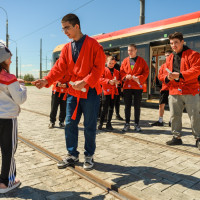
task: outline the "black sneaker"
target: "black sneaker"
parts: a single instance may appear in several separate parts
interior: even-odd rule
[[[64,122],[60,122],[59,125],[61,128],[65,127],[65,126]]]
[[[124,120],[120,115],[116,115],[116,119],[118,120],[122,120],[120,121]]]
[[[135,131],[140,132],[141,132],[141,129],[139,125],[137,124],[135,124]]]
[[[171,127],[171,122],[169,120],[169,127]]]
[[[151,126],[164,126],[163,122],[156,121],[156,122],[151,124]]]
[[[85,160],[83,166],[83,168],[87,171],[92,170],[92,169],[94,165],[94,163],[93,156],[85,156]]]
[[[106,123],[106,129],[110,131],[114,129],[113,128],[111,124],[112,123],[108,123],[107,125]]]
[[[196,146],[200,151],[200,139],[199,137],[196,141]]]
[[[173,137],[172,140],[166,142],[167,145],[182,145],[182,140],[175,137]]]
[[[49,129],[51,129],[55,127],[55,123],[50,122],[49,127],[48,125]]]
[[[61,161],[60,160],[57,164],[57,166],[59,169],[63,169],[67,167],[68,166],[74,166],[76,162],[77,163],[79,160],[79,158],[71,155],[68,155],[66,158]]]
[[[121,130],[124,132],[127,132],[130,128],[130,124],[128,123],[127,123],[123,126],[125,127]]]
[[[100,124],[98,127],[98,130],[102,130],[103,125]]]

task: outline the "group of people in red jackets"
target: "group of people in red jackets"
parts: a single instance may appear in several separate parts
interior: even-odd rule
[[[69,14],[64,16],[61,22],[62,28],[64,32],[72,41],[66,44],[62,50],[60,57],[53,67],[48,75],[42,79],[38,80],[33,83],[37,88],[50,87],[54,82],[64,78],[67,85],[60,83],[61,87],[67,88],[65,136],[68,155],[61,161],[57,165],[59,169],[64,168],[70,165],[73,165],[79,161],[78,142],[78,126],[82,113],[84,117],[85,157],[83,167],[86,171],[92,169],[94,165],[94,154],[96,146],[96,136],[97,120],[99,112],[100,98],[102,94],[102,110],[100,114],[100,120],[98,125],[98,129],[102,129],[106,117],[106,127],[109,131],[113,129],[111,122],[115,98],[119,96],[119,85],[122,84],[125,109],[125,123],[122,131],[126,132],[130,130],[131,108],[133,101],[134,109],[134,130],[140,133],[141,129],[139,124],[140,118],[140,108],[143,90],[143,86],[149,74],[149,68],[145,60],[141,57],[137,55],[137,48],[135,44],[128,44],[128,56],[123,61],[119,71],[114,68],[116,60],[111,56],[106,57],[102,47],[96,40],[86,35],[81,32],[79,18],[73,14]],[[198,77],[200,74],[200,54],[192,50],[185,46],[182,33],[176,32],[169,35],[170,44],[173,51],[166,60],[165,66],[163,66],[163,74],[161,81],[167,85],[169,89],[169,103],[171,118],[171,127],[173,136],[172,140],[168,141],[166,145],[182,145],[181,132],[182,125],[181,121],[183,108],[185,106],[191,120],[192,130],[196,140],[196,145],[200,150],[200,134],[199,111],[199,88]],[[62,120],[59,125],[62,126]]]

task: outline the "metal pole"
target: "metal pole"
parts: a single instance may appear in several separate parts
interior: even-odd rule
[[[145,24],[145,0],[140,0],[140,25]]]
[[[8,18],[7,11],[2,7],[0,7],[6,14],[6,45],[8,48],[8,42],[9,38],[8,31]]]
[[[42,79],[42,39],[40,39],[40,79]]]
[[[18,59],[17,50],[17,46],[16,48],[16,76],[18,79]]]

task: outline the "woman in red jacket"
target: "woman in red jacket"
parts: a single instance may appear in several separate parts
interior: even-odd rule
[[[114,101],[116,97],[116,95],[119,95],[118,91],[119,77],[119,71],[114,68],[115,62],[115,58],[111,56],[108,56],[106,64],[108,65],[105,68],[104,72],[100,79],[100,83],[102,86],[103,91],[102,94],[102,107],[103,107],[100,118],[100,123],[98,127],[99,130],[102,130],[102,128],[105,116],[107,116],[107,120],[106,129],[109,130],[113,130],[111,123],[113,113],[114,105]],[[108,113],[108,117],[107,115]]]

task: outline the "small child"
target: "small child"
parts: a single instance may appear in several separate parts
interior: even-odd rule
[[[99,130],[102,130],[104,120],[105,116],[107,116],[107,120],[106,129],[109,130],[113,130],[113,128],[111,124],[111,121],[113,113],[114,105],[114,101],[116,97],[116,95],[119,95],[118,90],[119,79],[119,71],[115,69],[114,68],[115,62],[115,58],[111,56],[107,57],[107,68],[106,66],[104,72],[102,75],[100,79],[100,82],[102,86],[103,91],[102,94],[102,107],[103,107],[100,118],[100,123],[98,127]],[[107,115],[108,113],[108,117]]]
[[[2,161],[0,179],[0,193],[5,193],[19,186],[20,182],[16,177],[16,166],[14,156],[15,151],[16,153],[17,145],[17,117],[20,111],[20,107],[19,105],[25,102],[27,97],[27,93],[26,88],[23,80],[19,80],[12,74],[10,74],[9,70],[11,62],[11,57],[12,55],[9,49],[2,43],[0,43],[0,144],[2,157]]]

